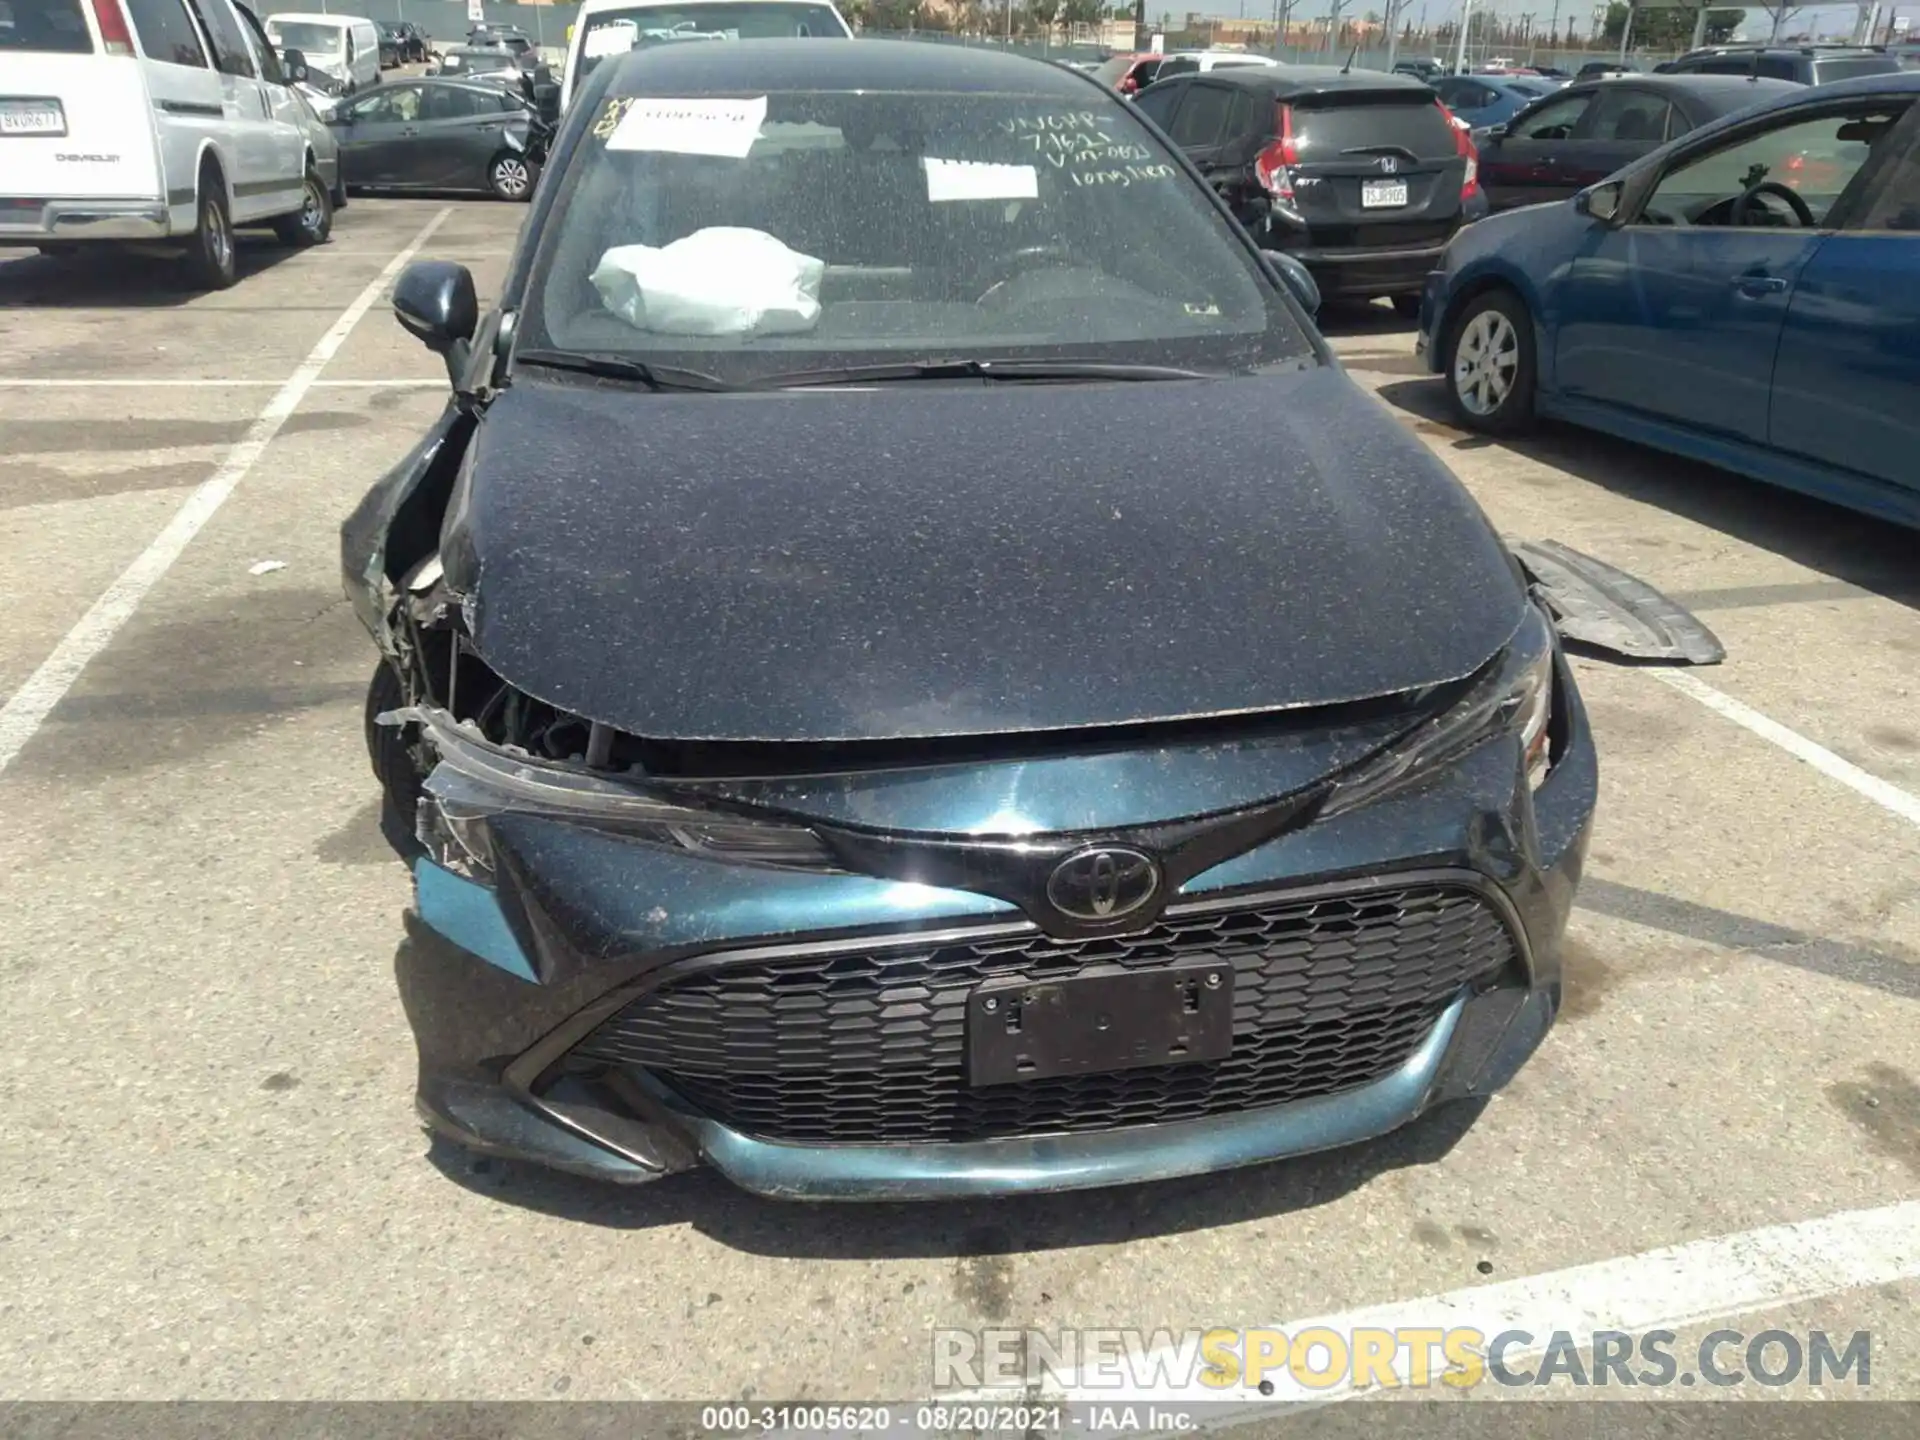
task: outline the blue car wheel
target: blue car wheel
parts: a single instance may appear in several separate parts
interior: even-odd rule
[[[1466,427],[1492,434],[1515,433],[1533,422],[1536,366],[1533,326],[1524,302],[1509,290],[1488,291],[1470,302],[1450,327],[1445,341],[1443,373],[1454,413]]]

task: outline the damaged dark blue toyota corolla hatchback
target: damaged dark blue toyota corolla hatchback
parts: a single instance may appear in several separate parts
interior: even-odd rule
[[[470,1146],[626,1182],[708,1163],[753,1192],[824,1199],[973,1195],[1092,1186],[1219,1169],[1358,1141],[1505,1082],[1543,1039],[1561,995],[1557,951],[1590,830],[1597,766],[1578,694],[1527,574],[1453,476],[1336,366],[1289,287],[1165,138],[1094,82],[1059,67],[958,47],[819,40],[658,47],[598,67],[570,112],[496,308],[483,315],[457,266],[416,264],[395,292],[401,321],[449,358],[456,395],[440,422],[345,525],[346,587],[383,653],[369,703],[369,744],[418,893],[399,983],[420,1050],[419,1106],[431,1127]]]

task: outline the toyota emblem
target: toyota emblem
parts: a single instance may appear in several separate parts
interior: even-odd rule
[[[1087,923],[1100,923],[1119,919],[1145,908],[1159,893],[1161,880],[1159,864],[1150,856],[1132,848],[1117,846],[1097,846],[1081,850],[1057,864],[1047,883],[1047,899],[1060,914]]]

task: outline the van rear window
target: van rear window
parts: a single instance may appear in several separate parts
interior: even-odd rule
[[[94,48],[80,0],[0,0],[0,52],[41,52],[89,54]]]
[[[1307,96],[1294,101],[1295,138],[1303,159],[1328,160],[1347,150],[1397,146],[1424,160],[1451,157],[1456,150],[1450,123],[1430,91],[1408,91],[1405,95]]]

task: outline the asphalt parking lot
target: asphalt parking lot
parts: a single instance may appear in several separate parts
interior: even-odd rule
[[[1695,466],[1570,430],[1499,445],[1452,430],[1404,325],[1383,307],[1322,317],[1350,369],[1447,460],[1508,534],[1556,538],[1636,573],[1692,607],[1727,643],[1728,662],[1673,684],[1650,671],[1579,662],[1603,762],[1601,814],[1572,936],[1564,1020],[1515,1085],[1478,1112],[1444,1111],[1382,1143],[1224,1176],[1058,1198],[898,1207],[804,1208],[753,1199],[704,1174],[626,1192],[469,1159],[425,1141],[412,1115],[413,1050],[392,977],[410,885],[380,837],[359,712],[373,652],[339,593],[336,526],[373,477],[400,458],[443,403],[441,367],[387,313],[382,287],[410,254],[465,261],[488,293],[502,277],[523,211],[487,203],[355,199],[326,247],[297,254],[251,243],[237,288],[189,300],[124,264],[0,259],[0,761],[0,977],[0,1371],[13,1398],[905,1398],[928,1392],[930,1327],[1285,1325],[1485,1285],[1538,1316],[1578,1303],[1589,1321],[1872,1329],[1874,1394],[1920,1396],[1920,1206],[1920,1124],[1920,574],[1913,536]],[[1701,1241],[1698,1266],[1647,1255]]]

